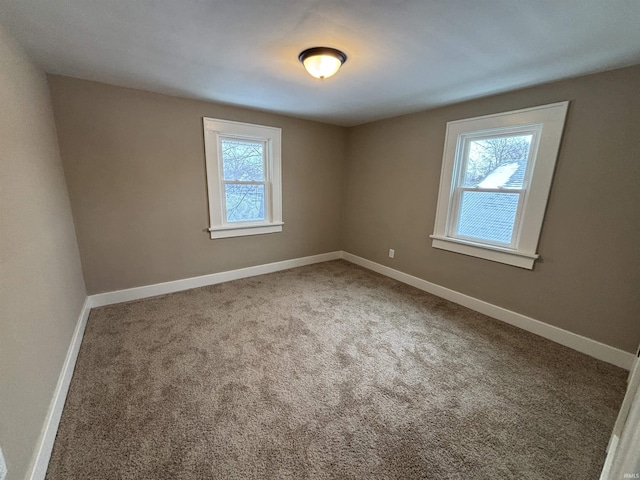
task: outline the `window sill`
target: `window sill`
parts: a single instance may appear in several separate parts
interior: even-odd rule
[[[229,225],[221,227],[212,227],[208,229],[210,233],[211,239],[216,239],[265,234],[276,233],[281,232],[284,223],[280,222],[275,222],[273,223],[268,223],[237,225]]]
[[[479,244],[467,241],[446,237],[434,235],[429,235],[432,240],[432,247],[435,248],[463,254],[531,270],[535,261],[540,255],[514,251],[498,247]]]

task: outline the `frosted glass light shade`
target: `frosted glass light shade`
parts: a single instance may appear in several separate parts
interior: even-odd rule
[[[322,79],[327,78],[335,74],[340,68],[347,58],[343,52],[329,47],[314,47],[304,51],[299,55],[299,59],[303,64],[308,73],[316,78]]]

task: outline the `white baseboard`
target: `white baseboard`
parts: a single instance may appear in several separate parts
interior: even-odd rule
[[[601,360],[629,370],[636,358],[633,354],[529,317],[461,293],[343,251],[336,251],[327,253],[217,273],[151,285],[93,295],[89,297],[91,307],[96,307],[151,297],[220,283],[279,271],[341,258],[448,300],[538,335]]]
[[[84,333],[91,306],[91,299],[87,297],[80,313],[54,393],[38,444],[39,445],[30,470],[25,477],[30,480],[43,480],[45,477],[66,398]]]
[[[629,371],[635,360],[635,355],[630,353],[574,333],[489,303],[388,267],[352,254],[347,252],[342,252],[342,258],[350,262],[394,279],[440,297],[538,335],[598,359],[625,369]]]
[[[90,296],[92,307],[96,307],[151,297],[220,283],[279,271],[341,258],[342,252],[336,251],[327,253],[293,259],[250,267],[172,281],[93,295]]]

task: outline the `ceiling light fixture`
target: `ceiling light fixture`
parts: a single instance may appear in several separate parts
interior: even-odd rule
[[[314,77],[321,79],[327,78],[335,74],[346,61],[348,57],[342,51],[328,47],[314,47],[305,50],[299,54],[298,59],[304,66],[308,73]]]

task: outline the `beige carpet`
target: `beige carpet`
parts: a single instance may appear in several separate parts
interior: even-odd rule
[[[520,479],[597,479],[604,459],[604,452],[624,391],[627,372],[341,260],[140,301],[94,309],[90,316],[46,479]]]

